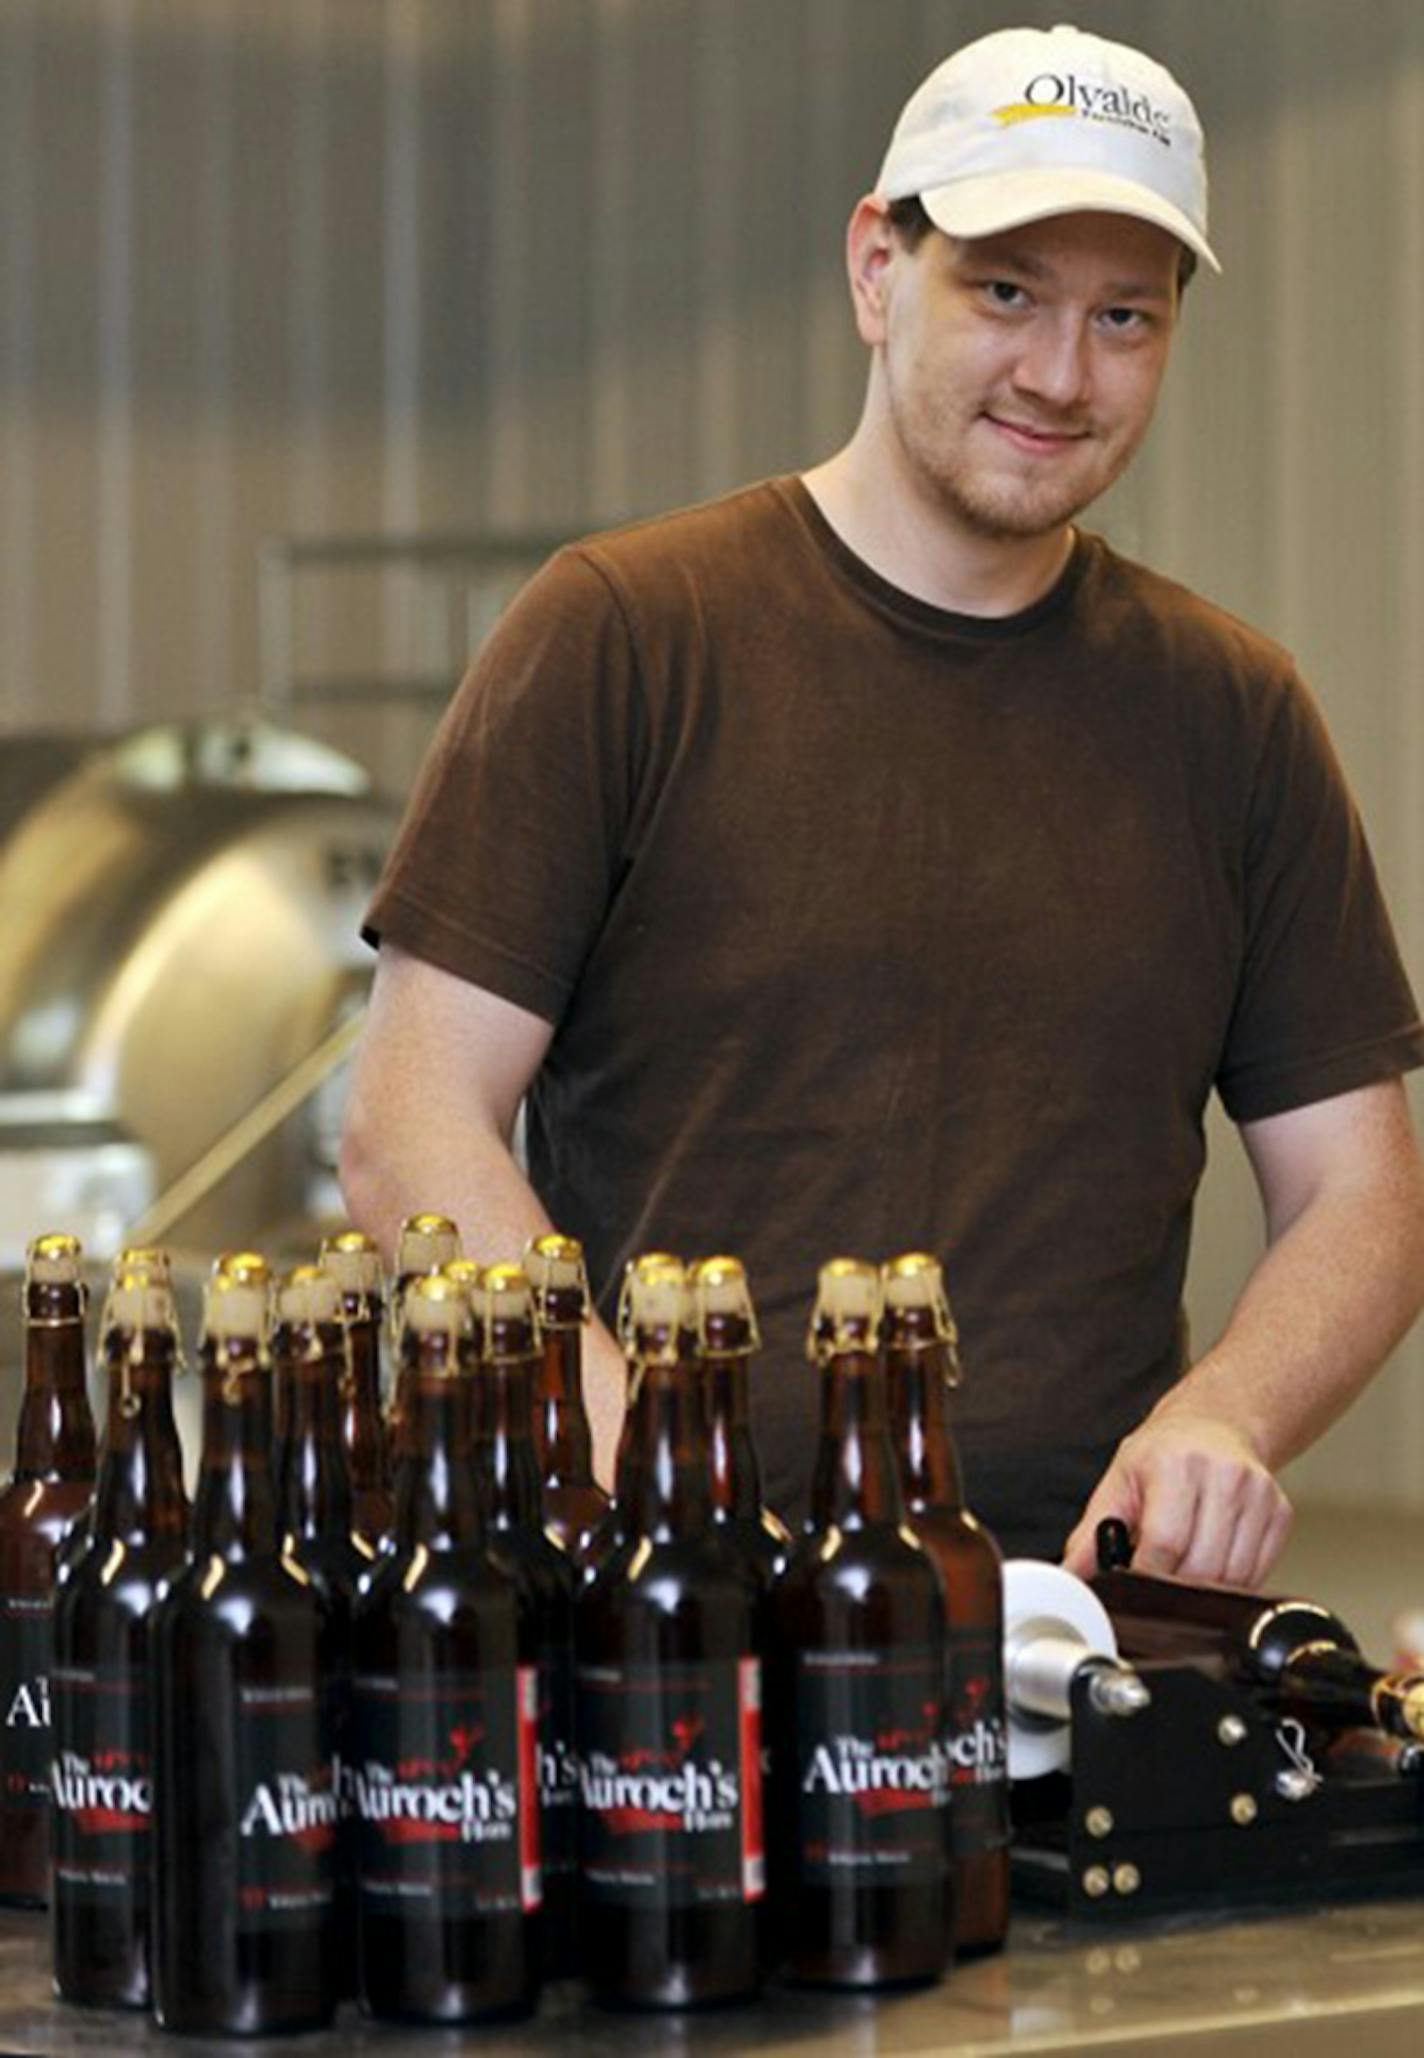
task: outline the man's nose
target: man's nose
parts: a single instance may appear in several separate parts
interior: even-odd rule
[[[1059,410],[1070,411],[1086,399],[1090,382],[1089,341],[1084,324],[1068,315],[1036,325],[1024,340],[1015,368],[1014,383],[1019,392],[1045,400]]]

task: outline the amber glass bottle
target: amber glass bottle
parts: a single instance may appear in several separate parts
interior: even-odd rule
[[[397,1243],[389,1315],[395,1374],[387,1421],[388,1449],[393,1478],[405,1453],[404,1426],[408,1418],[407,1363],[400,1344],[405,1294],[414,1279],[437,1272],[462,1255],[459,1229],[453,1220],[437,1213],[422,1211],[403,1220]]]
[[[599,1567],[626,1536],[640,1458],[633,1427],[632,1382],[625,1389],[626,1404],[615,1454],[614,1488],[609,1507],[581,1550],[581,1560],[585,1571]],[[634,1363],[632,1312],[635,1292],[642,1277],[658,1277],[667,1266],[682,1271],[682,1261],[672,1254],[658,1251],[639,1254],[626,1264],[615,1319],[615,1331],[626,1361]]]
[[[761,1779],[762,1585],[755,1568],[712,1519],[711,1475],[698,1367],[680,1356],[679,1343],[689,1321],[683,1267],[667,1260],[643,1267],[631,1286],[627,1326],[633,1375],[621,1538],[577,1595],[575,1607],[582,1819],[580,1937],[585,1976],[599,1997],[626,2005],[676,2008],[732,1998],[753,1991],[761,1973],[764,1872]]]
[[[924,1546],[908,1527],[889,1426],[879,1335],[882,1296],[875,1267],[841,1258],[822,1268],[809,1348],[822,1367],[821,1429],[812,1482],[810,1522],[773,1591],[769,1706],[774,1720],[773,1788],[776,1829],[772,1847],[782,1961],[792,1978],[860,1988],[938,1977],[953,1951],[948,1765],[944,1745],[945,1621],[942,1583]]]
[[[560,1545],[577,1559],[582,1556],[609,1507],[609,1498],[593,1477],[591,1433],[582,1386],[582,1338],[591,1310],[583,1247],[572,1238],[551,1234],[530,1240],[524,1264],[533,1285],[541,1344],[533,1419],[536,1451],[543,1482],[545,1524]]]
[[[151,1617],[156,1891],[152,1965],[155,2012],[166,2030],[202,2035],[254,2035],[319,2026],[331,2018],[339,1986],[334,1908],[338,1820],[332,1683],[339,1663],[327,1602],[312,1577],[277,1543],[265,1281],[218,1275],[209,1283],[201,1357],[204,1382],[203,1451],[187,1556],[165,1585]]]
[[[150,1997],[148,1965],[152,1784],[148,1711],[148,1617],[160,1580],[183,1556],[188,1515],[171,1384],[180,1355],[177,1322],[165,1265],[140,1268],[118,1270],[102,1319],[100,1355],[108,1376],[108,1410],[91,1523],[55,1600],[51,1696],[54,1726],[53,1966],[56,1992],[65,2000],[100,2007],[147,2007]]]
[[[81,1247],[71,1235],[41,1235],[30,1246],[23,1294],[25,1383],[18,1420],[15,1463],[10,1483],[0,1493],[0,1902],[41,1906],[47,1898],[50,1844],[50,1706],[51,1606],[57,1549],[88,1506],[95,1476],[95,1431],[85,1386],[85,1288],[81,1278]]]
[[[960,1466],[950,1424],[950,1394],[959,1377],[957,1338],[939,1262],[930,1255],[914,1253],[883,1266],[884,1334],[890,1417],[909,1522],[930,1553],[944,1583],[948,1632],[948,1723],[946,1736],[951,1792],[951,1845],[954,1856],[956,1947],[964,1955],[999,1947],[1009,1920],[1009,1825],[1003,1673],[1003,1611],[1001,1557],[994,1540],[965,1506]]]
[[[689,1273],[693,1354],[701,1366],[710,1455],[714,1516],[741,1549],[752,1557],[768,1586],[783,1566],[792,1540],[786,1527],[763,1503],[760,1468],[751,1430],[748,1382],[750,1359],[761,1343],[745,1268],[735,1257],[715,1257],[695,1263]]]
[[[404,1295],[400,1369],[409,1403],[408,1440],[397,1476],[394,1544],[365,1581],[356,1603],[353,1773],[360,1824],[361,1993],[367,2010],[382,2017],[449,2024],[529,2009],[539,1992],[541,1947],[537,1738],[537,1628],[517,1581],[493,1553],[472,1456],[471,1314],[465,1289],[445,1276],[413,1279]]]
[[[352,1500],[352,1518],[356,1533],[375,1549],[389,1538],[393,1514],[391,1469],[386,1428],[382,1412],[381,1339],[384,1320],[384,1285],[379,1249],[373,1239],[353,1229],[326,1240],[321,1247],[321,1262],[340,1287],[350,1363],[350,1377],[342,1411],[342,1428]]]
[[[533,1289],[524,1269],[503,1263],[485,1271],[480,1301],[483,1311],[483,1356],[476,1382],[476,1464],[489,1525],[491,1550],[518,1581],[537,1624],[539,1709],[538,1763],[544,1907],[544,1965],[548,1977],[566,1976],[576,1970],[577,1828],[578,1788],[573,1707],[573,1639],[574,1565],[544,1526],[540,1470],[533,1437],[533,1395],[540,1355]]]

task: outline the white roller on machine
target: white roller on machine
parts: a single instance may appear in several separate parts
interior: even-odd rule
[[[1014,1559],[1004,1563],[1004,1669],[1010,1779],[1031,1779],[1068,1768],[1071,1754],[1071,1687],[1082,1672],[1091,1672],[1090,1696],[1102,1714],[1130,1718],[1151,1704],[1151,1691],[1137,1672],[1119,1660],[1115,1631],[1104,1606],[1088,1585],[1059,1565],[1030,1559]]]

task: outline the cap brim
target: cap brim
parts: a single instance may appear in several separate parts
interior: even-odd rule
[[[1218,274],[1222,266],[1205,239],[1182,211],[1151,189],[1130,180],[1098,171],[1037,168],[1013,172],[1000,172],[965,178],[947,185],[922,191],[919,197],[933,223],[948,234],[968,238],[984,236],[1061,214],[1093,211],[1123,214],[1153,223],[1174,235]]]

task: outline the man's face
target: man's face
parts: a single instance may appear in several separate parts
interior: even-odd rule
[[[897,241],[885,282],[883,372],[893,433],[916,478],[970,531],[988,537],[1025,538],[1051,533],[1102,494],[1122,472],[1142,440],[1154,411],[1177,313],[1179,244],[1168,232],[1130,217],[1080,212],[970,241],[930,233],[913,252]]]

